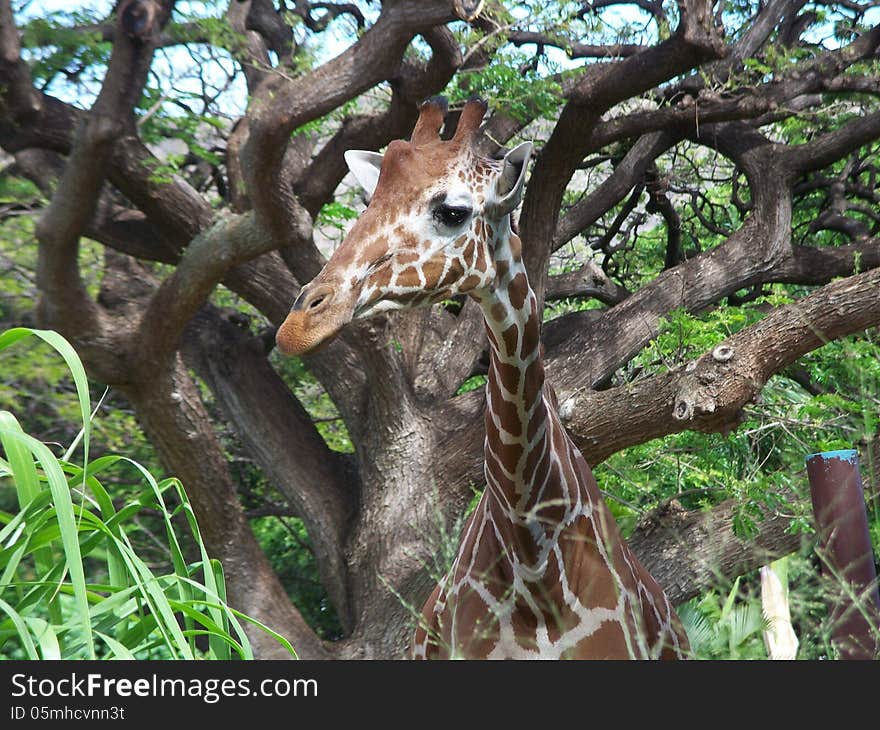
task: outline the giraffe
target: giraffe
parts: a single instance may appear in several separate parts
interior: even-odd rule
[[[686,635],[663,590],[632,554],[602,498],[588,465],[561,425],[555,393],[544,375],[537,299],[528,282],[519,238],[511,228],[511,214],[521,201],[532,144],[522,143],[499,160],[481,158],[472,148],[487,106],[475,98],[464,105],[454,136],[445,142],[439,136],[448,109],[442,97],[424,102],[409,142],[396,139],[383,154],[349,150],[345,161],[371,200],[317,277],[302,288],[275,339],[284,354],[303,355],[330,340],[351,320],[370,317],[378,312],[423,306],[466,293],[482,306],[490,353],[485,415],[485,491],[465,527],[456,559],[425,605],[412,644],[412,658],[686,658],[689,649]]]

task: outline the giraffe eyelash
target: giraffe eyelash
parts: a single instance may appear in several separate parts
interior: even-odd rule
[[[374,261],[370,264],[367,271],[367,276],[372,274],[384,265],[390,261],[392,257],[392,253],[386,253]]]

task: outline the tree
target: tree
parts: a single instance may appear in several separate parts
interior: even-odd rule
[[[537,152],[519,221],[530,278],[546,308],[545,353],[565,423],[592,465],[626,448],[681,431],[731,432],[769,380],[830,340],[864,332],[880,324],[880,216],[876,191],[880,28],[870,2],[656,0],[555,4],[486,2],[280,3],[251,0],[176,9],[172,0],[122,0],[102,18],[73,13],[41,18],[0,0],[0,145],[11,158],[4,174],[35,184],[38,321],[72,341],[93,377],[126,397],[168,473],[180,478],[196,509],[207,546],[225,567],[230,603],[286,635],[302,657],[382,657],[402,655],[412,630],[410,606],[420,607],[436,579],[440,535],[452,532],[482,480],[482,390],[467,388],[484,372],[484,339],[478,306],[469,301],[359,324],[299,367],[271,355],[274,333],[300,288],[323,266],[326,233],[356,213],[355,193],[344,186],[346,149],[378,149],[410,133],[420,100],[443,91],[456,104],[476,92],[492,105],[480,145],[488,155],[521,135],[537,140]],[[753,512],[747,539],[736,528],[736,505],[722,500],[708,511],[661,509],[637,528],[632,543],[676,603],[697,594],[714,564],[732,576],[794,549],[799,540],[779,511]],[[232,426],[242,448],[307,529],[322,584],[341,625],[341,639],[323,642],[293,605],[255,537],[217,430],[219,422]],[[657,363],[650,349],[671,323],[723,311],[744,313],[704,351]],[[353,453],[332,449],[292,384],[312,377],[332,402]],[[97,287],[84,281],[80,250],[86,240],[101,244],[104,262]],[[255,635],[256,650],[271,657],[278,646]],[[185,57],[193,71],[184,83],[174,72]]]

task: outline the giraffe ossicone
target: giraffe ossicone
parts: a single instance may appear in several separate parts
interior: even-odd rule
[[[483,158],[473,148],[487,105],[476,99],[465,104],[451,140],[439,138],[446,113],[445,101],[435,99],[423,104],[410,140],[392,142],[384,155],[350,150],[345,159],[371,201],[318,276],[302,289],[275,340],[286,354],[305,354],[331,339],[349,322],[389,310],[425,306],[462,293],[476,298],[483,310],[491,357],[486,389],[485,492],[463,531],[460,547],[450,571],[429,597],[413,639],[414,658],[684,658],[689,652],[687,637],[663,590],[631,553],[601,496],[589,467],[562,427],[551,385],[545,381],[540,342],[540,314],[522,262],[520,241],[511,228],[510,217],[522,197],[532,144],[524,142],[498,160]]]

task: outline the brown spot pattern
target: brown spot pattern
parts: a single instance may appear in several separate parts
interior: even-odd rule
[[[524,273],[520,272],[513,278],[508,286],[508,294],[510,299],[511,305],[514,309],[521,310],[528,295],[528,285],[526,277]]]
[[[519,331],[517,325],[513,324],[502,332],[502,339],[504,343],[506,352],[505,353],[508,357],[517,354],[518,339]]]
[[[464,279],[459,286],[459,291],[464,292],[468,292],[475,288],[481,283],[481,279],[478,275],[472,274]]]

